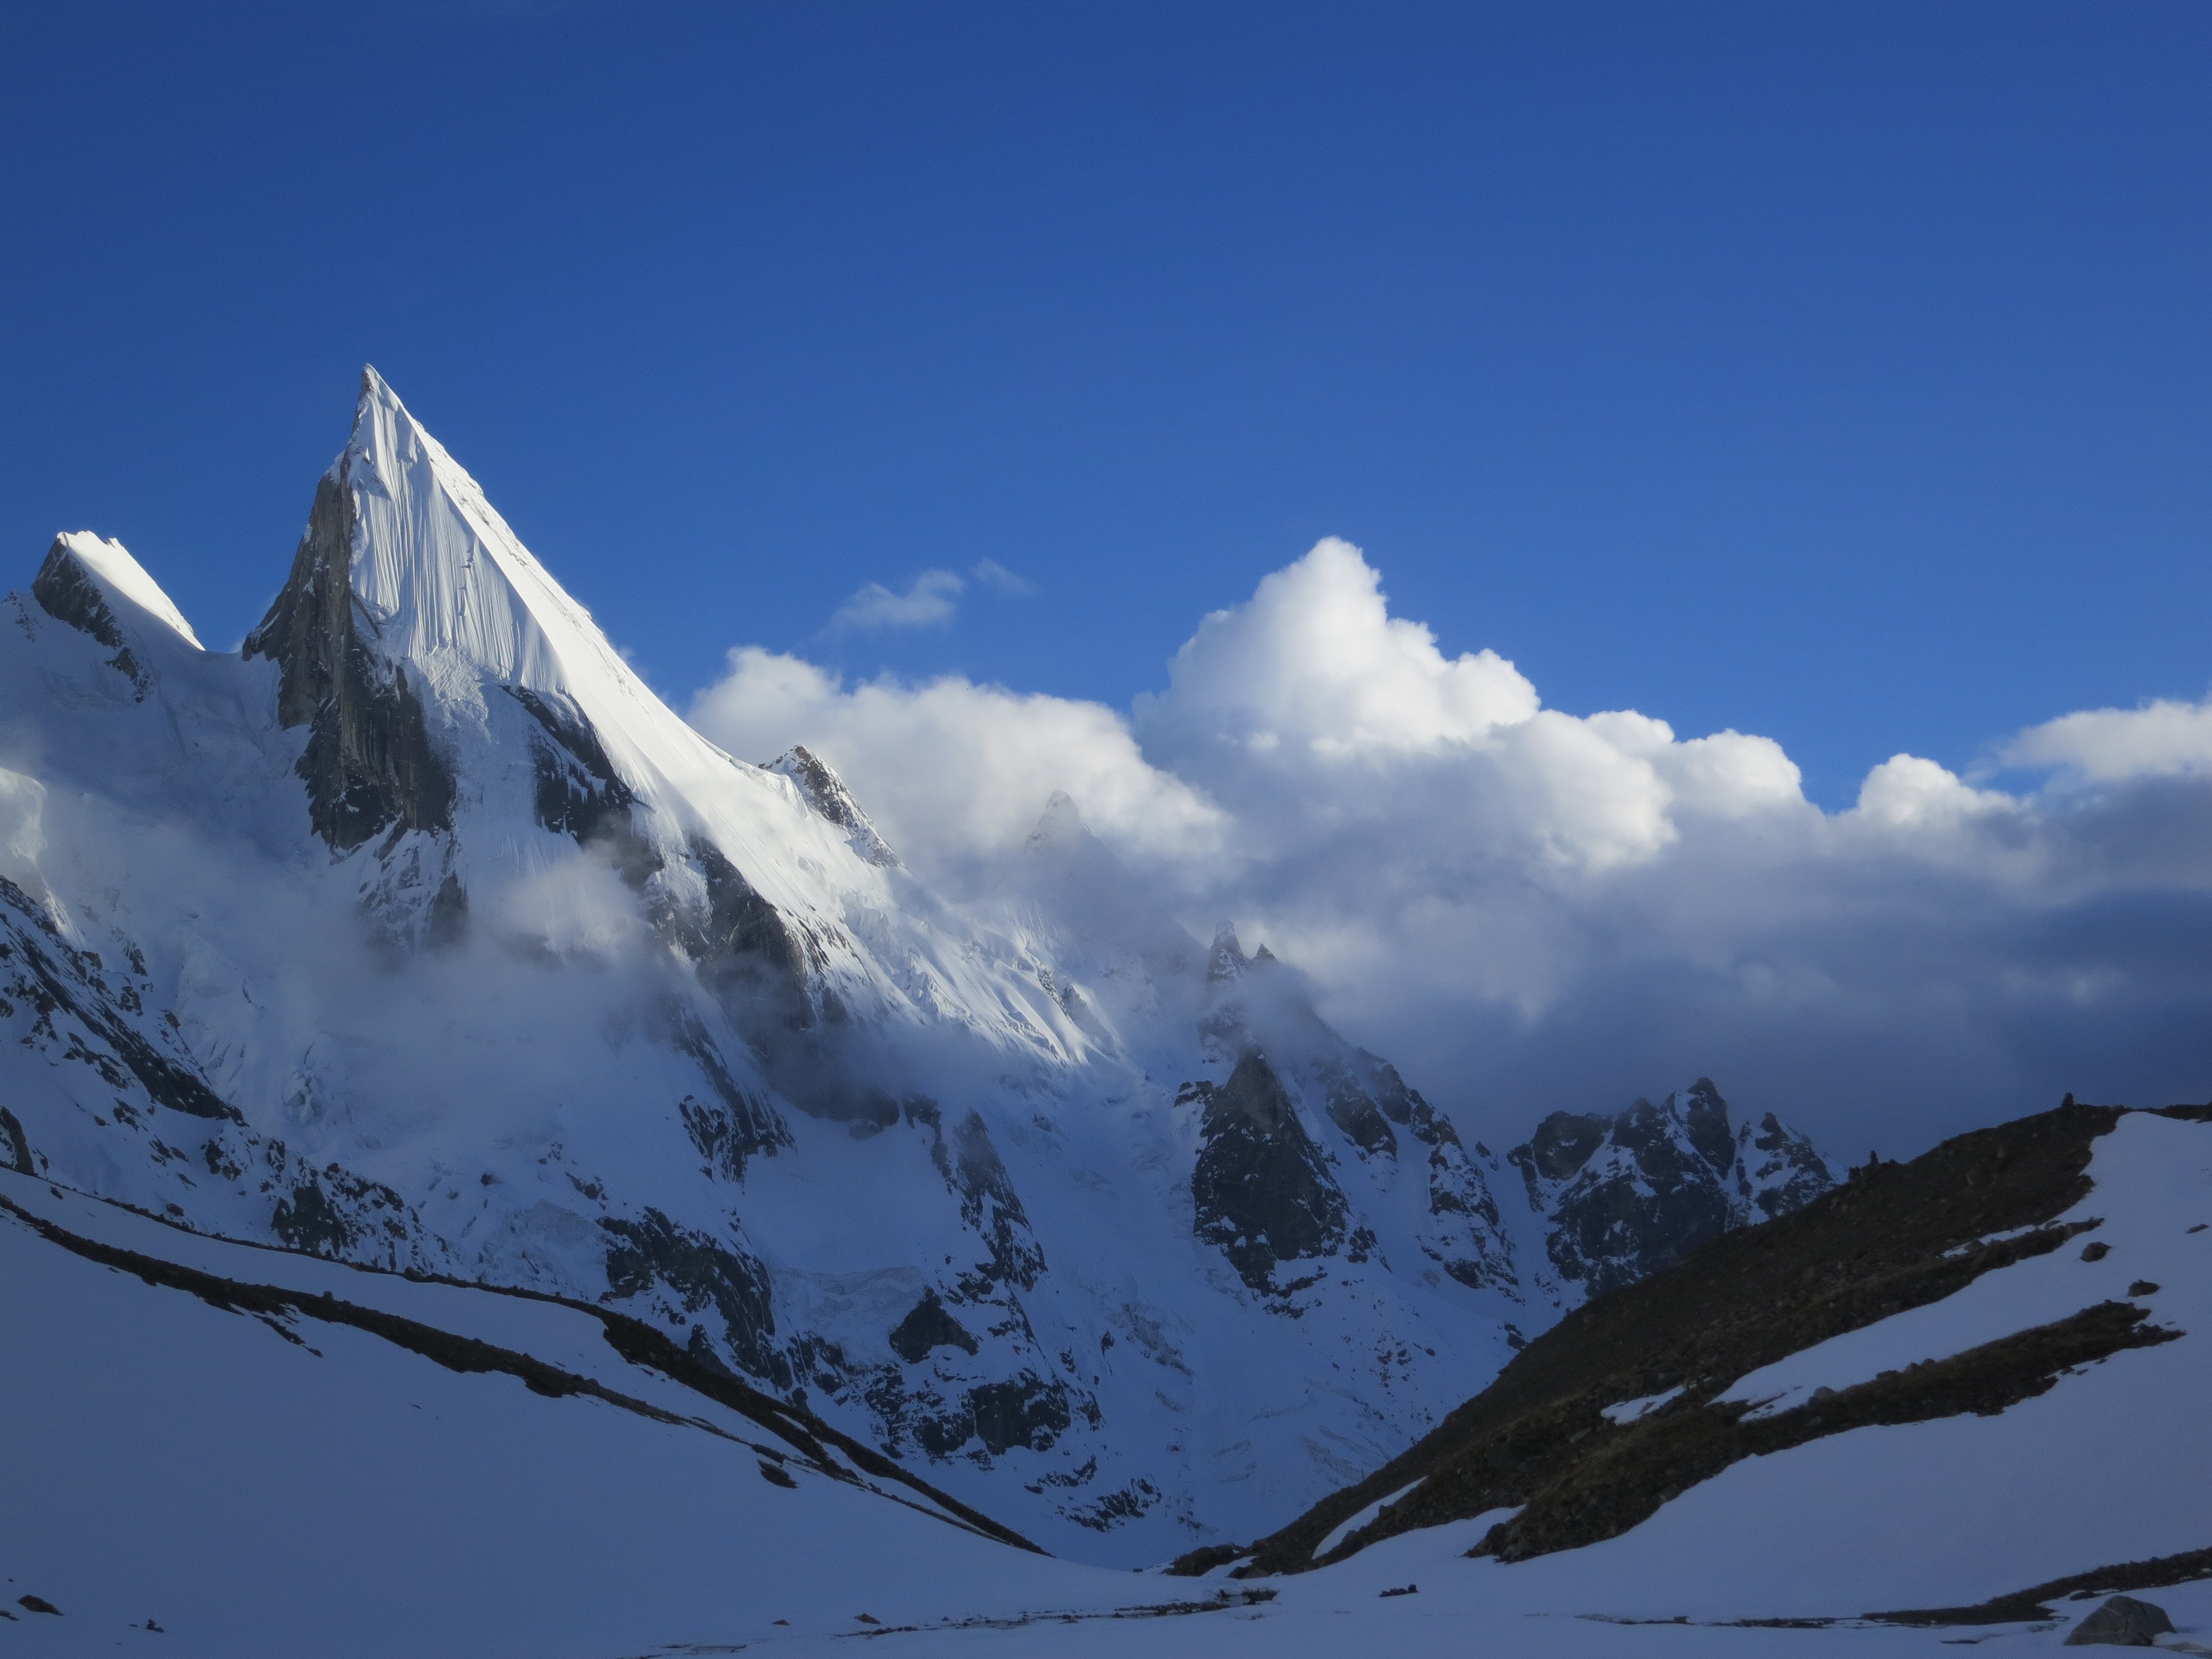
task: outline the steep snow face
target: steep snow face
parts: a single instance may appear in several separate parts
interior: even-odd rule
[[[799,750],[762,769],[725,755],[660,703],[372,370],[347,447],[319,483],[289,580],[240,654],[205,652],[151,578],[115,544],[69,536],[0,618],[0,1163],[218,1233],[335,1258],[548,1290],[635,1312],[690,1351],[796,1397],[1058,1550],[1132,1563],[1258,1529],[1388,1459],[1498,1367],[1519,1324],[1550,1317],[1497,1201],[1500,1161],[1316,1017],[1296,970],[1223,934],[1210,951],[1154,908],[1065,798],[1048,804],[1022,872],[985,903],[958,910],[915,881],[825,763]]]
[[[372,368],[366,370],[353,435],[332,472],[349,489],[359,532],[347,577],[384,653],[441,672],[489,676],[502,684],[591,696],[601,713],[611,703],[649,704],[652,699],[577,605],[556,584],[486,500],[480,487],[416,421]]]

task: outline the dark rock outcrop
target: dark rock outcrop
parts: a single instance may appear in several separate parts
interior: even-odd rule
[[[694,836],[688,854],[704,880],[708,902],[706,914],[668,916],[665,923],[691,957],[701,977],[744,1030],[758,1040],[770,1037],[776,1030],[802,1030],[814,1024],[814,1010],[806,988],[810,951],[775,907],[762,896],[713,842]]]
[[[444,831],[451,829],[455,783],[451,768],[430,741],[421,701],[403,665],[371,651],[362,633],[375,629],[352,593],[350,577],[356,523],[349,461],[319,482],[307,526],[286,585],[242,647],[246,658],[270,658],[281,667],[277,715],[284,727],[309,726],[308,743],[296,769],[308,787],[310,819],[317,834],[337,852],[349,851],[390,828]]]
[[[930,1457],[943,1460],[963,1453],[981,1462],[1017,1448],[1048,1450],[1074,1420],[1068,1389],[1025,1366],[1010,1376],[968,1387],[949,1401],[930,1386],[909,1391],[895,1368],[889,1368],[867,1391],[867,1402],[884,1427],[888,1449],[896,1452],[907,1438]]]
[[[1576,1310],[1525,1347],[1491,1385],[1404,1455],[1255,1546],[1254,1571],[1304,1571],[1328,1534],[1368,1506],[1401,1493],[1331,1553],[1334,1559],[1400,1533],[1509,1507],[1520,1511],[1479,1547],[1508,1560],[1595,1542],[1636,1525],[1676,1494],[1739,1461],[1868,1424],[1922,1421],[1966,1412],[1992,1413],[2049,1389],[2063,1370],[2121,1350],[2172,1340],[2140,1307],[2117,1302],[1762,1417],[1717,1399],[1732,1381],[1832,1337],[1948,1296],[1984,1273],[2061,1248],[2082,1228],[2050,1224],[2086,1194],[2092,1142],[2118,1121],[2119,1109],[2071,1106],[1950,1140],[1909,1164],[1881,1164],[1773,1221],[1729,1231],[1673,1266]],[[1604,1407],[1675,1391],[1673,1402],[1626,1423],[1607,1419]]]
[[[1002,1285],[1030,1290],[1047,1263],[1011,1178],[979,1114],[970,1109],[947,1135],[936,1103],[917,1096],[905,1103],[905,1116],[928,1134],[931,1161],[959,1200],[963,1219],[980,1237],[988,1251],[988,1266],[963,1278],[960,1291],[968,1299],[991,1295]]]
[[[742,1181],[750,1156],[789,1144],[788,1131],[766,1104],[739,1092],[736,1107],[726,1101],[708,1103],[686,1095],[678,1107],[690,1139],[713,1170],[731,1181]]]
[[[1516,1275],[1498,1206],[1491,1188],[1449,1121],[1407,1084],[1394,1066],[1364,1050],[1356,1050],[1349,1066],[1324,1068],[1329,1115],[1357,1143],[1356,1125],[1370,1135],[1395,1123],[1426,1153],[1430,1227],[1424,1231],[1420,1248],[1450,1276],[1470,1287],[1515,1285]],[[1377,1139],[1375,1150],[1390,1157],[1398,1155],[1394,1136],[1387,1145]]]
[[[400,1195],[387,1186],[353,1175],[333,1162],[321,1170],[302,1173],[288,1194],[276,1200],[270,1230],[289,1249],[337,1260],[355,1260],[382,1251],[395,1251],[421,1231],[419,1219]]]
[[[0,1156],[4,1156],[8,1167],[18,1173],[27,1175],[36,1175],[33,1151],[28,1138],[19,1119],[4,1106],[0,1106]]]
[[[1771,1114],[1739,1130],[1731,1124],[1726,1103],[1709,1079],[1700,1079],[1684,1095],[1670,1095],[1658,1106],[1642,1099],[1614,1118],[1558,1112],[1545,1118],[1529,1141],[1508,1155],[1522,1174],[1531,1206],[1551,1218],[1547,1252],[1560,1278],[1596,1297],[1648,1276],[1737,1226],[1787,1213],[1835,1184],[1826,1165],[1808,1141],[1784,1128]]]
[[[908,1364],[920,1364],[932,1351],[941,1346],[957,1348],[972,1357],[979,1352],[979,1341],[950,1313],[934,1288],[927,1291],[916,1306],[889,1334],[888,1340],[892,1350]]]
[[[1242,1055],[1226,1084],[1204,1086],[1201,1143],[1192,1179],[1197,1237],[1224,1251],[1244,1283],[1257,1293],[1279,1294],[1295,1287],[1277,1283],[1274,1271],[1281,1262],[1334,1255],[1345,1242],[1348,1206],[1319,1150],[1302,1123],[1288,1093],[1265,1057],[1255,1049]]]
[[[2063,1645],[2114,1645],[2136,1647],[2155,1647],[2157,1636],[2174,1633],[2175,1628],[2169,1616],[2158,1606],[2124,1595],[2113,1595],[2080,1623],[2068,1634]]]
[[[665,860],[636,826],[634,815],[636,796],[617,771],[589,720],[565,696],[511,685],[506,690],[535,720],[540,730],[532,734],[535,818],[544,827],[605,852],[627,884],[638,891],[665,866]]]
[[[727,1348],[744,1371],[787,1389],[793,1377],[788,1359],[776,1346],[769,1277],[764,1266],[753,1257],[705,1233],[681,1227],[657,1208],[647,1207],[637,1218],[602,1217],[599,1224],[611,1237],[606,1260],[609,1300],[629,1301],[658,1292],[663,1316],[676,1322],[711,1309],[720,1316]]]
[[[11,1007],[20,1006],[31,1018],[24,1043],[87,1065],[112,1090],[135,1085],[156,1106],[198,1118],[243,1121],[236,1109],[215,1093],[175,1043],[173,1056],[138,1029],[129,1005],[143,1005],[134,987],[112,988],[100,959],[69,944],[43,910],[13,883],[0,878],[0,990]]]
[[[1327,1111],[1330,1119],[1364,1155],[1396,1157],[1398,1151],[1396,1137],[1376,1101],[1358,1083],[1347,1071],[1340,1071],[1328,1079]]]
[[[678,1111],[690,1140],[713,1171],[732,1182],[741,1182],[752,1157],[772,1154],[793,1144],[788,1127],[769,1102],[739,1085],[702,1020],[680,1003],[672,1009],[667,1036],[672,1045],[696,1063],[715,1098],[706,1102],[688,1095],[679,1103]]]

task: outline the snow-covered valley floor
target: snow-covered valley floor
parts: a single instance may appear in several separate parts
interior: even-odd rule
[[[2095,1146],[2092,1193],[2069,1218],[2100,1218],[2093,1261],[2074,1246],[1988,1274],[1951,1297],[1813,1348],[1732,1391],[1750,1399],[1836,1386],[2130,1296],[2182,1339],[2116,1354],[2000,1414],[1854,1431],[1731,1467],[1617,1540],[1510,1566],[1464,1558],[1488,1517],[1395,1538],[1325,1571],[1261,1581],[1194,1580],[1079,1566],[998,1544],[915,1502],[762,1453],[760,1426],[619,1357],[589,1313],[203,1238],[14,1174],[1,1174],[0,1407],[9,1445],[0,1565],[7,1582],[0,1654],[416,1655],[595,1659],[684,1653],[940,1655],[1607,1655],[1923,1653],[1966,1642],[2006,1652],[2053,1648],[2092,1601],[2061,1604],[2057,1624],[1906,1628],[1860,1623],[1868,1609],[1963,1605],[2098,1566],[2212,1545],[2204,1413],[2212,1391],[2212,1126],[2133,1114]],[[459,1372],[314,1310],[321,1294],[521,1352],[663,1413],[658,1418],[584,1395],[548,1398],[511,1374]],[[83,1238],[298,1296],[295,1314],[264,1319],[83,1257],[35,1231],[30,1216]],[[2142,1593],[2173,1615],[2179,1644],[2212,1646],[2212,1582]],[[1273,1599],[1205,1613],[1113,1618],[1115,1612],[1261,1592]],[[1729,1626],[1721,1620],[1835,1618],[1819,1629]]]

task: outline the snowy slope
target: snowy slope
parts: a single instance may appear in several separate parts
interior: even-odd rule
[[[1260,1585],[1106,1571],[1028,1554],[786,1456],[787,1487],[763,1474],[760,1429],[580,1340],[589,1316],[198,1238],[0,1173],[0,1200],[82,1238],[185,1258],[202,1271],[289,1285],[298,1300],[275,1319],[222,1311],[193,1295],[83,1260],[0,1212],[0,1290],[10,1331],[39,1336],[0,1347],[0,1391],[39,1434],[18,1437],[12,1468],[38,1504],[0,1506],[0,1574],[61,1610],[0,1624],[10,1652],[68,1654],[131,1648],[183,1656],[417,1652],[435,1656],[837,1653],[874,1630],[896,1654],[1396,1655],[1932,1655],[1960,1642],[1995,1642],[2002,1651],[2053,1650],[2095,1600],[2057,1603],[2056,1620],[1912,1628],[1866,1623],[1877,1608],[1959,1606],[2120,1560],[2204,1547],[2208,1518],[2198,1461],[2212,1272],[2199,1217],[2212,1219],[2212,1126],[2134,1114],[2095,1143],[2088,1199],[2063,1217],[2111,1249],[2098,1262],[2066,1249],[1995,1270],[1964,1290],[1955,1336],[1907,1315],[1802,1357],[1804,1376],[1849,1380],[1988,1331],[2052,1321],[2154,1275],[2156,1318],[2192,1334],[2115,1355],[1999,1413],[1853,1431],[1731,1468],[1615,1540],[1515,1565],[1466,1557],[1495,1516],[1397,1536],[1334,1566]],[[592,1397],[547,1397],[503,1372],[458,1372],[317,1310],[321,1291],[576,1367],[696,1423],[659,1421]],[[2212,1582],[2137,1592],[2172,1613],[2185,1644],[2212,1635]]]
[[[1089,1589],[1094,1576],[984,1538],[894,1484],[835,1476],[756,1423],[618,1358],[586,1315],[465,1289],[420,1284],[179,1235],[6,1174],[0,1198],[83,1239],[183,1255],[201,1271],[294,1290],[298,1306],[275,1318],[232,1311],[71,1253],[37,1235],[17,1212],[0,1212],[0,1288],[12,1340],[0,1347],[0,1395],[18,1422],[36,1425],[11,1460],[10,1503],[0,1506],[0,1559],[14,1622],[0,1626],[9,1652],[83,1653],[146,1639],[165,1655],[510,1654],[605,1656],[721,1636],[736,1613],[750,1626],[850,1629],[856,1611],[907,1617],[937,1607],[936,1586],[966,1582],[987,1603],[1007,1560],[1021,1559],[1029,1591]],[[459,1371],[318,1310],[323,1294],[495,1344],[599,1379],[661,1416],[581,1395],[554,1398],[500,1370]],[[63,1610],[48,1620],[15,1608],[28,1592]]]
[[[2134,1113],[2067,1105],[2058,1111],[1957,1139],[1907,1166],[1882,1166],[1790,1223],[1716,1249],[1562,1327],[1456,1419],[1469,1427],[1421,1449],[1363,1490],[1334,1498],[1261,1551],[1294,1576],[1242,1580],[1280,1585],[1288,1601],[1306,1577],[1340,1583],[1351,1565],[1389,1578],[1418,1559],[1470,1604],[1644,1619],[1851,1618],[1883,1610],[1957,1608],[2107,1567],[2196,1553],[2195,1573],[2212,1571],[2212,1512],[2203,1480],[2203,1403],[2212,1380],[2212,1125],[2203,1108]],[[1581,1389],[1685,1364],[1698,1373],[1688,1384],[1589,1410]],[[1771,1333],[1831,1331],[1739,1373],[1702,1374],[1717,1356],[1773,1346]],[[1526,1480],[1525,1507],[1485,1508],[1485,1482]],[[1916,1214],[1922,1242],[1892,1247],[1899,1214]],[[1977,1234],[1973,1218],[2009,1212],[2020,1221]],[[1347,1547],[1354,1553],[1316,1574],[1297,1568]]]
[[[115,543],[64,536],[28,588],[0,603],[0,1163],[222,1235],[318,1255],[608,1302],[915,1465],[1056,1550],[1132,1565],[1256,1530],[1399,1452],[1557,1313],[1558,1285],[1530,1271],[1549,1212],[1528,1209],[1500,1159],[1318,1019],[1294,969],[1148,912],[1072,802],[1047,803],[1024,872],[987,904],[956,909],[916,881],[823,761],[800,750],[760,768],[721,752],[661,703],[489,505],[482,490],[370,370],[347,446],[319,483],[285,586],[240,653],[208,652],[148,572]]]

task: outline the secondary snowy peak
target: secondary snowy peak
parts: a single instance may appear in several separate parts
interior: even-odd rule
[[[110,625],[142,629],[149,621],[173,633],[196,651],[204,649],[191,625],[169,597],[118,541],[103,539],[88,531],[58,535],[33,583],[33,593],[52,614],[69,621],[49,599],[60,601],[62,593],[72,591],[82,596],[76,602],[82,605],[95,597],[106,611]]]
[[[106,665],[130,681],[134,700],[143,702],[154,687],[155,663],[167,652],[204,650],[188,623],[167,595],[119,543],[103,540],[88,532],[68,532],[56,538],[31,586],[31,598],[46,616],[85,635],[108,652]],[[26,611],[19,612],[27,630],[35,632],[36,622]]]
[[[817,812],[844,831],[855,854],[878,866],[898,866],[901,860],[859,805],[835,769],[802,745],[795,745],[764,767],[765,770],[791,779]]]

